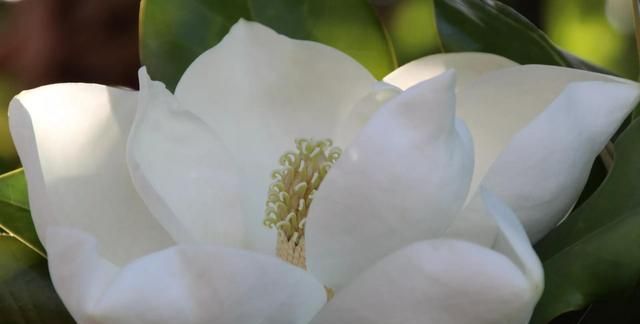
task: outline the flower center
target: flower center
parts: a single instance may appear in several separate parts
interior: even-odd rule
[[[341,149],[332,145],[332,141],[328,139],[317,141],[310,139],[297,139],[295,142],[297,150],[293,152],[286,152],[279,160],[281,168],[272,173],[273,181],[269,188],[264,223],[268,228],[275,228],[278,232],[278,238],[276,248],[277,254],[281,259],[306,270],[305,243],[304,231],[307,215],[315,192],[333,164],[341,156]]]

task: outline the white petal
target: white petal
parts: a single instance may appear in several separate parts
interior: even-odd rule
[[[393,98],[403,91],[389,84],[383,82],[379,82],[374,84],[372,91],[362,98],[353,106],[348,115],[340,124],[337,133],[335,143],[336,146],[344,148],[352,143],[362,129],[376,112],[389,100]]]
[[[471,242],[487,247],[492,247],[499,233],[498,225],[494,215],[490,212],[492,211],[485,200],[485,195],[481,194],[486,190],[481,186],[480,189],[466,205],[462,211],[457,215],[451,225],[447,230],[444,236],[452,238],[465,240]]]
[[[61,298],[77,322],[102,324],[111,323],[206,323],[227,324],[250,323],[279,324],[306,324],[325,302],[326,298],[324,287],[307,272],[271,257],[240,250],[209,245],[181,245],[145,256],[119,268],[103,259],[93,238],[79,231],[55,227],[49,233],[49,263],[53,282]]]
[[[518,64],[506,58],[494,54],[474,52],[468,52],[464,53],[447,53],[430,55],[413,61],[406,64],[395,70],[384,78],[385,82],[392,84],[404,90],[424,80],[432,78],[448,70],[453,69],[457,71],[457,83],[459,87],[475,79],[481,75],[490,71],[501,69],[518,65]]]
[[[177,86],[176,95],[183,107],[191,111],[212,127],[231,151],[232,155],[238,162],[241,173],[247,219],[246,223],[255,247],[268,250],[272,253],[275,246],[275,232],[261,225],[271,172],[279,167],[278,159],[282,154],[295,148],[294,138],[311,138],[321,139],[334,137],[340,120],[344,119],[354,104],[369,92],[375,80],[365,68],[343,53],[315,42],[293,40],[277,34],[273,31],[259,24],[241,20],[231,28],[228,34],[218,45],[202,54],[187,70]]]
[[[94,235],[100,243],[105,257],[114,262],[121,263],[154,250],[163,248],[173,243],[169,235],[151,215],[133,187],[127,168],[125,157],[125,144],[135,113],[137,93],[93,84],[55,84],[23,92],[14,98],[10,105],[10,130],[24,167],[29,186],[29,197],[32,215],[41,240],[46,243],[46,229],[51,226],[67,226],[81,229]]]
[[[330,171],[316,194],[310,209],[306,229],[307,266],[326,285],[332,288],[339,288],[382,257],[414,241],[435,237],[444,231],[461,208],[467,193],[473,166],[473,149],[464,125],[454,119],[454,73],[448,72],[439,77],[421,83],[389,101],[371,120]]]
[[[625,84],[613,82],[592,81],[571,83],[554,102],[525,128],[516,134],[500,156],[492,165],[483,181],[484,185],[501,198],[513,209],[523,223],[531,239],[535,241],[541,238],[561,220],[573,206],[586,182],[594,159],[604,147],[624,119],[637,104],[640,94],[640,86],[633,84]]]
[[[502,201],[486,188],[481,187],[469,204],[463,210],[448,230],[445,236],[475,243],[495,250],[511,259],[513,263],[517,265],[529,280],[536,291],[542,292],[544,278],[541,263],[533,249],[525,231],[514,212]]]
[[[386,257],[365,272],[339,293],[319,312],[311,323],[316,324],[348,323],[353,324],[411,324],[426,323],[449,324],[493,324],[497,323],[527,324],[539,295],[521,271],[505,256],[484,247],[463,241],[449,240],[430,240],[412,244]]]
[[[475,169],[470,193],[475,191],[491,165],[511,140],[513,136],[549,106],[554,99],[559,95],[569,83],[577,81],[624,81],[608,76],[579,70],[559,67],[538,65],[524,65],[495,71],[487,73],[461,87],[458,92],[457,114],[467,123],[476,147],[475,156]]]
[[[243,215],[240,201],[239,178],[231,155],[210,128],[192,113],[181,108],[176,100],[162,83],[151,81],[143,67],[140,71],[140,96],[137,115],[128,142],[128,161],[132,177],[138,191],[153,213],[165,227],[177,242],[201,242],[216,243],[234,246],[243,246]]]

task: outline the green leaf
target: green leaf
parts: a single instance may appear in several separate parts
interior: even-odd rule
[[[47,263],[43,248],[37,237],[29,211],[26,183],[23,171],[20,169],[0,176],[0,317],[3,323],[74,323],[52,286],[47,268]]]
[[[565,314],[553,320],[550,324],[601,324],[605,323],[626,324],[635,324],[640,323],[640,289],[636,289],[633,293],[622,297],[602,302],[592,304],[584,310]]]
[[[0,318],[2,323],[54,323],[58,324],[75,323],[55,292],[50,280],[46,260],[39,255],[16,240],[3,235],[0,239]]]
[[[435,24],[434,9],[432,0],[402,0],[389,3],[385,3],[377,7],[381,22],[387,31],[396,55],[399,66],[405,64],[411,61],[425,56],[441,52],[437,31]]]
[[[436,12],[436,22],[443,50],[447,52],[475,51],[492,53],[506,57],[521,64],[542,64],[563,66],[584,69],[604,73],[609,73],[601,68],[563,51],[555,46],[543,32],[521,15],[511,8],[497,1],[481,0],[433,0]]]
[[[0,229],[4,234],[12,237],[45,258],[44,249],[37,236],[30,214],[28,202],[27,188],[26,180],[22,168],[0,176]]]
[[[617,298],[630,294],[637,286],[640,275],[640,151],[637,144],[640,140],[640,122],[636,121],[630,125],[615,143],[615,161],[611,172],[597,191],[581,206],[561,224],[535,246],[544,267],[546,280],[545,291],[537,307],[531,323],[547,323],[555,317],[569,311],[582,309],[594,302]]]
[[[231,26],[240,18],[257,21],[270,27],[278,32],[293,38],[317,41],[336,48],[350,55],[370,70],[377,78],[381,78],[397,66],[395,55],[385,32],[381,26],[373,9],[366,0],[346,0],[336,1],[314,0],[185,0],[177,1],[155,0],[143,0],[141,4],[140,23],[141,40],[140,45],[141,61],[147,67],[152,78],[163,81],[170,89],[174,89],[182,73],[197,56],[213,46],[225,36]]]

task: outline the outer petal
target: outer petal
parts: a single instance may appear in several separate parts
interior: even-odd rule
[[[178,242],[208,242],[239,246],[243,244],[243,216],[240,202],[239,179],[233,160],[227,150],[208,126],[190,112],[182,109],[171,93],[167,91],[162,83],[151,81],[143,67],[140,72],[140,96],[137,115],[128,142],[128,160],[132,177],[140,194],[154,214]]]
[[[115,267],[99,255],[96,243],[90,236],[75,230],[55,228],[49,231],[49,263],[54,285],[68,309],[78,322],[102,324],[109,323],[206,323],[227,324],[250,323],[279,324],[306,324],[325,302],[326,298],[323,286],[309,274],[298,268],[271,257],[239,250],[208,245],[176,246],[138,259],[122,268]]]
[[[472,242],[495,250],[510,258],[521,270],[529,280],[534,288],[541,293],[543,286],[543,274],[540,262],[536,254],[533,250],[524,228],[512,210],[501,200],[486,188],[481,187],[469,204],[463,210],[447,231],[445,236]]]
[[[171,238],[148,211],[134,189],[130,179],[125,161],[125,143],[135,112],[137,93],[93,84],[56,84],[23,92],[12,100],[9,111],[11,133],[18,150],[28,181],[31,210],[38,233],[47,248],[46,230],[51,226],[65,226],[79,228],[92,234],[100,242],[104,256],[113,262],[121,263],[136,257],[172,244]]]
[[[541,238],[561,220],[573,206],[586,182],[594,159],[603,148],[625,118],[637,103],[640,95],[640,87],[636,85],[609,82],[593,81],[570,84],[562,94],[541,114],[537,117],[525,128],[516,134],[500,156],[493,164],[483,180],[483,184],[507,202],[522,221],[531,239],[535,241]]]
[[[454,115],[454,73],[448,72],[439,77],[421,83],[389,101],[371,120],[330,171],[316,194],[309,213],[306,229],[307,266],[326,285],[332,288],[339,288],[384,256],[412,242],[437,236],[445,230],[462,205],[466,196],[473,166],[471,141],[463,124],[456,122]]]
[[[352,324],[410,324],[427,323],[450,324],[493,324],[497,323],[522,324],[527,323],[537,297],[532,293],[527,280],[516,266],[504,256],[489,249],[463,241],[445,240],[433,240],[413,244],[385,258],[358,278],[329,302],[311,322],[317,324],[347,323]]]
[[[273,252],[275,245],[275,232],[261,225],[271,172],[278,167],[278,157],[294,148],[294,138],[314,138],[318,139],[334,137],[339,121],[344,119],[353,105],[369,92],[375,80],[362,66],[341,52],[315,42],[293,40],[280,35],[262,25],[242,20],[232,27],[228,35],[215,47],[207,51],[192,63],[177,86],[176,95],[183,107],[191,111],[214,129],[230,150],[241,172],[248,227],[255,247]]]
[[[577,81],[623,81],[614,77],[573,69],[559,67],[538,65],[524,65],[490,72],[461,87],[458,93],[457,114],[466,122],[473,137],[476,149],[474,174],[470,193],[474,192],[492,164],[509,143],[514,135],[527,125],[556,99],[569,83]],[[515,210],[519,216],[519,211]]]
[[[404,248],[386,257],[353,281],[350,285],[337,294],[314,319],[314,324],[335,323],[365,324],[388,323],[404,324],[415,323],[461,324],[527,323],[542,291],[542,267],[515,215],[507,207],[488,192],[483,192],[481,200],[484,205],[478,216],[491,218],[498,230],[493,238],[493,251],[479,245],[457,240],[434,240],[419,242]]]
[[[404,90],[424,80],[432,78],[450,69],[454,69],[458,74],[458,81],[457,83],[459,87],[475,79],[481,75],[491,71],[519,65],[518,64],[506,58],[492,54],[475,52],[468,52],[464,53],[451,53],[430,55],[413,61],[406,64],[395,70],[384,78],[384,81],[400,88]]]

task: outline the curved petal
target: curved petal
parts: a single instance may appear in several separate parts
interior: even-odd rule
[[[398,68],[384,78],[383,80],[404,90],[424,80],[432,78],[448,70],[453,69],[457,71],[457,85],[459,87],[475,79],[481,75],[491,71],[519,65],[518,64],[506,58],[494,54],[475,52],[462,52],[460,53],[446,53],[430,55],[410,62]]]
[[[454,72],[450,72],[419,84],[391,100],[376,113],[354,142],[342,155],[327,175],[316,194],[310,209],[305,231],[308,268],[328,287],[338,289],[380,258],[412,242],[437,236],[446,229],[461,207],[466,196],[473,166],[473,151],[471,141],[463,124],[454,119]]]
[[[382,82],[374,84],[372,91],[362,98],[351,108],[349,113],[345,119],[340,122],[337,132],[335,145],[339,147],[346,147],[354,141],[358,134],[376,112],[388,101],[403,91],[389,84]]]
[[[543,270],[539,259],[533,249],[524,228],[514,213],[507,205],[491,192],[482,186],[472,200],[457,217],[445,235],[447,237],[468,241],[490,248],[508,257],[523,273],[527,277],[534,289],[541,294],[544,283]]]
[[[541,238],[559,222],[572,208],[586,182],[593,162],[625,118],[636,105],[640,97],[640,85],[612,82],[593,81],[571,83],[547,109],[513,137],[511,141],[491,167],[483,180],[482,184],[500,197],[513,209],[523,223],[531,239],[535,241]]]
[[[240,169],[247,218],[246,223],[255,248],[269,250],[272,254],[275,247],[275,232],[262,226],[262,221],[271,172],[278,167],[277,161],[282,154],[293,149],[295,138],[332,138],[340,121],[344,119],[353,105],[370,91],[372,84],[376,82],[367,70],[345,54],[319,43],[289,39],[259,24],[241,20],[231,28],[228,34],[218,45],[204,53],[192,63],[179,82],[175,94],[181,104],[209,125],[229,148]]]
[[[57,291],[72,315],[79,323],[207,323],[226,324],[249,323],[280,324],[306,324],[325,303],[326,294],[323,286],[307,272],[272,257],[240,250],[209,245],[180,245],[145,256],[119,268],[102,258],[92,237],[79,231],[62,228],[53,228],[47,233],[50,239],[49,262],[52,279]]]
[[[125,154],[125,142],[134,117],[137,98],[137,93],[94,84],[56,84],[22,92],[10,102],[10,129],[27,176],[31,211],[39,236],[48,249],[46,229],[51,226],[67,226],[81,229],[94,235],[100,243],[105,257],[113,262],[122,263],[149,252],[163,248],[173,243],[169,235],[149,212],[133,187],[127,168]]]
[[[386,257],[358,277],[348,286],[337,294],[318,314],[311,323],[316,324],[347,323],[351,324],[424,323],[453,324],[493,324],[498,323],[527,324],[539,295],[522,272],[505,256],[484,247],[463,241],[449,240],[430,240],[412,244]]]
[[[227,150],[208,126],[190,112],[182,109],[177,101],[162,83],[151,81],[144,68],[139,71],[140,83],[140,95],[137,114],[128,142],[127,156],[132,178],[141,196],[155,215],[177,242],[200,242],[215,243],[233,246],[242,246],[244,237],[243,232],[243,216],[240,201],[241,196],[238,177],[233,160]]]
[[[460,88],[458,92],[457,113],[467,124],[474,140],[476,149],[475,154],[475,168],[470,192],[474,193],[491,165],[508,144],[514,135],[528,124],[555,100],[569,83],[577,81],[614,81],[625,82],[621,79],[585,71],[560,67],[537,65],[524,65],[499,70],[487,73]],[[519,215],[519,210],[514,211]]]

